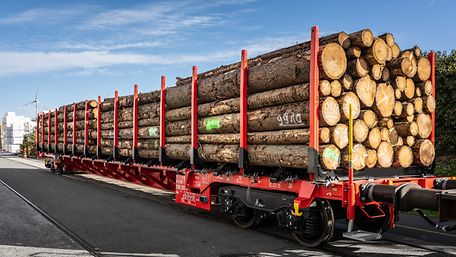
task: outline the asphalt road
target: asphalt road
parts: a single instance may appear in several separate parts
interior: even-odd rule
[[[369,243],[360,243],[343,239],[339,236],[327,246],[321,249],[305,249],[290,239],[288,233],[271,225],[254,230],[243,230],[236,227],[220,214],[208,213],[176,205],[170,195],[147,193],[116,186],[79,176],[61,176],[17,162],[13,159],[0,158],[0,179],[9,185],[83,240],[87,242],[101,254],[109,256],[370,256],[448,256],[431,250],[422,249],[419,245],[409,246],[385,240]],[[22,246],[39,246],[60,249],[80,249],[64,240],[72,242],[58,231],[42,229],[38,232],[43,238],[50,237],[62,238],[62,244],[50,244],[46,246],[45,242],[23,239]],[[28,233],[30,225],[16,226],[0,218],[0,227],[8,227],[8,233],[4,234],[0,233],[0,245],[11,247],[15,245],[6,234],[15,233]],[[17,216],[22,210],[14,212],[8,209],[2,212],[2,216]],[[4,198],[15,198],[3,189],[0,193]],[[449,238],[450,241],[454,244],[454,238]],[[432,241],[426,242],[432,246]]]

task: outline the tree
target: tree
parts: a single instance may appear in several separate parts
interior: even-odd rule
[[[436,144],[437,156],[452,155],[456,155],[456,50],[452,50],[450,53],[437,51],[436,54],[436,98],[437,104],[436,127]]]
[[[23,140],[22,144],[20,146],[21,152],[24,156],[25,154],[28,156],[35,156],[36,151],[35,138],[35,133],[33,132],[31,133],[25,134]]]

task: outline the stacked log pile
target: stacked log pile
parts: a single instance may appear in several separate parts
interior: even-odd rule
[[[307,146],[309,139],[309,97],[310,43],[306,42],[288,48],[282,49],[248,60],[248,125],[249,161],[253,165],[276,166],[298,168],[307,167]],[[239,92],[240,82],[240,62],[216,69],[198,75],[198,138],[199,144],[198,153],[201,160],[207,162],[238,163],[240,108]],[[169,158],[184,160],[189,160],[191,116],[190,98],[191,92],[191,78],[178,79],[176,86],[168,89],[166,100],[167,107],[166,118],[167,122],[166,131],[166,153]],[[334,80],[342,77],[346,71],[347,63],[344,50],[341,44],[346,44],[349,36],[343,32],[322,39],[320,48],[321,62],[320,68],[322,77]],[[340,115],[338,101],[332,97],[322,98],[321,117],[326,126],[336,125]],[[328,170],[337,168],[340,156],[340,152],[336,146],[329,141],[322,144],[322,162]]]
[[[74,145],[75,153],[80,154],[84,153],[85,133],[85,123],[86,101],[76,103],[76,142],[73,142],[74,113],[74,104],[66,105],[67,122],[66,127],[66,135],[67,139],[66,144],[66,151],[71,153]],[[97,124],[98,110],[98,103],[94,100],[89,100],[88,103],[88,136],[88,146],[87,150],[91,155],[96,153]],[[64,106],[61,106],[58,110],[58,150],[63,152],[64,144]],[[53,127],[51,131],[55,131]]]
[[[435,109],[435,100],[432,95],[432,85],[430,81],[431,65],[418,46],[402,51],[391,33],[386,33],[375,37],[368,28],[351,34],[341,32],[320,38],[319,59],[319,90],[320,98],[319,113],[320,159],[323,169],[332,170],[348,167],[348,129],[350,106],[354,123],[353,165],[355,170],[377,167],[391,167],[430,166],[434,159],[434,146],[428,138],[432,130],[431,114]],[[293,46],[268,53],[248,60],[248,143],[249,161],[251,165],[297,168],[308,167],[309,112],[310,42],[304,42]],[[240,63],[235,63],[198,74],[198,157],[203,162],[226,163],[237,163],[239,158],[240,102],[239,98],[240,84]],[[166,90],[166,154],[169,159],[190,160],[191,122],[191,78],[178,78],[176,85]],[[138,103],[138,148],[139,157],[149,159],[158,157],[159,141],[160,91],[139,94]],[[119,156],[131,157],[133,146],[133,95],[119,97],[118,127]],[[101,105],[101,150],[104,155],[113,155],[114,121],[114,98],[107,98]],[[92,146],[96,143],[96,121],[91,117],[90,142]],[[63,114],[59,111],[59,122],[63,121]],[[77,126],[79,135],[80,123],[78,114]],[[68,115],[68,121],[72,121],[72,115]],[[68,139],[71,140],[71,128]]]
[[[375,167],[408,167],[412,165],[429,166],[434,158],[434,147],[428,139],[432,129],[430,115],[435,109],[435,100],[431,94],[432,85],[429,79],[431,66],[426,57],[422,56],[418,47],[401,51],[392,34],[384,34],[376,37],[367,29],[348,35],[343,32],[322,38],[320,50],[320,126],[321,161],[324,168],[331,169],[348,166],[348,128],[349,106],[352,106],[352,115],[354,119],[354,168],[358,170]],[[248,91],[249,156],[251,164],[300,168],[307,166],[308,114],[309,43],[304,43],[273,52],[249,60]],[[239,134],[239,62],[198,75],[198,90],[199,106],[198,110],[199,156],[203,161],[236,163],[238,156]],[[190,110],[191,78],[178,79],[176,87],[167,89],[167,155],[177,159],[188,159],[190,136]]]
[[[139,157],[148,159],[153,158],[158,158],[159,138],[159,113],[160,91],[155,91],[151,92],[138,94],[138,153]],[[133,148],[133,95],[119,97],[118,103],[118,125],[119,155],[122,157],[131,157]],[[101,105],[101,146],[102,154],[112,156],[114,143],[114,98],[106,98]]]

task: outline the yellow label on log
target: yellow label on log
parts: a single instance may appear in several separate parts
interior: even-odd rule
[[[208,118],[205,123],[206,130],[209,132],[210,132],[221,127],[220,122],[221,124],[221,120],[218,118]]]

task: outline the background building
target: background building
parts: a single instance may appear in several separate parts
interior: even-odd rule
[[[36,123],[29,118],[22,116],[18,116],[13,112],[7,112],[4,116],[2,121],[1,138],[1,149],[8,152],[17,153],[20,151],[20,145],[22,144],[24,135],[34,131]]]

